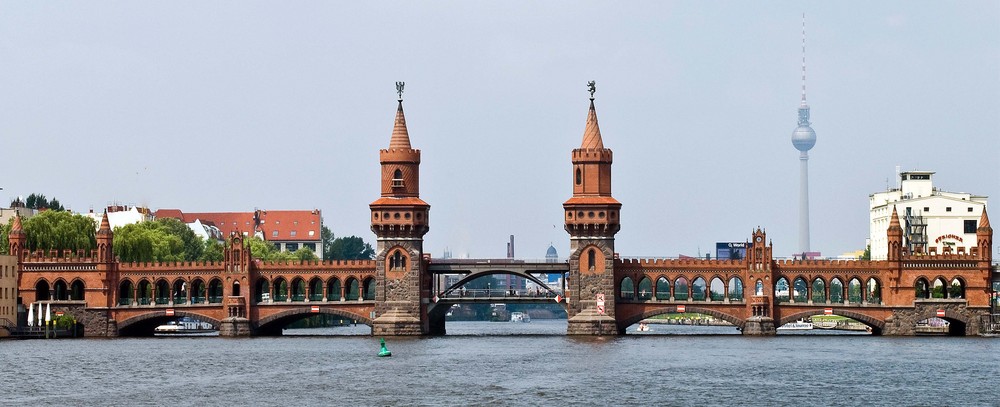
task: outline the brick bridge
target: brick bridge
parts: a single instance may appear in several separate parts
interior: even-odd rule
[[[611,194],[612,151],[604,147],[592,98],[581,145],[571,153],[573,196],[563,203],[565,229],[569,233],[571,252],[568,261],[557,263],[484,264],[480,261],[450,262],[432,259],[423,252],[423,237],[429,229],[429,205],[419,197],[420,150],[412,149],[400,99],[388,149],[380,150],[381,196],[371,204],[371,228],[378,240],[375,261],[264,262],[254,259],[239,233],[229,237],[222,263],[119,263],[112,250],[112,233],[105,214],[97,234],[97,249],[90,253],[27,253],[20,218],[15,219],[9,238],[10,253],[19,259],[19,294],[23,303],[49,302],[54,311],[67,311],[79,319],[87,336],[141,335],[178,316],[190,316],[216,324],[225,336],[274,335],[290,322],[317,314],[330,314],[371,326],[374,335],[409,335],[444,334],[444,311],[453,304],[479,302],[559,302],[568,310],[568,334],[615,335],[642,319],[670,312],[697,312],[733,323],[746,335],[773,335],[777,326],[814,315],[829,314],[849,317],[869,326],[875,334],[914,335],[917,321],[937,316],[949,321],[953,334],[977,334],[981,317],[989,312],[992,242],[992,230],[984,208],[975,235],[975,246],[928,254],[907,252],[895,208],[887,232],[889,246],[886,261],[776,260],[764,231],[757,228],[749,238],[746,258],[738,260],[664,259],[620,259],[614,247],[622,205]],[[534,293],[487,293],[482,297],[462,295],[461,285],[479,276],[510,273],[538,281],[537,274],[563,273],[565,285]],[[455,286],[442,287],[434,275],[459,274],[463,276]]]

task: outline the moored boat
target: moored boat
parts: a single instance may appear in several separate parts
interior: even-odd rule
[[[207,333],[217,331],[211,323],[199,321],[188,317],[182,317],[182,318],[169,322],[166,324],[158,326],[153,330],[155,334],[175,335],[178,334],[196,334]]]

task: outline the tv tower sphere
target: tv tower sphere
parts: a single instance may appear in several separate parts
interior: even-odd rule
[[[791,139],[795,148],[800,151],[805,152],[813,148],[816,142],[816,132],[807,124],[800,124],[793,132]]]

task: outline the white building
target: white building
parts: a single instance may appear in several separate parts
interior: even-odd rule
[[[903,229],[904,245],[911,253],[969,253],[969,248],[977,246],[976,231],[980,217],[987,204],[987,197],[967,193],[942,191],[932,185],[933,172],[925,171],[910,171],[900,173],[900,187],[870,195],[870,234],[871,254],[872,260],[884,260],[887,256],[887,231],[894,206]]]
[[[147,208],[135,206],[121,205],[109,205],[106,209],[110,226],[112,230],[129,224],[133,224],[153,220],[153,213]],[[103,214],[95,212],[92,210],[84,215],[95,220],[95,229],[100,227]]]

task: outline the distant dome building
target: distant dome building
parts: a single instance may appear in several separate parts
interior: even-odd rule
[[[547,263],[554,263],[558,261],[558,255],[557,251],[551,243],[548,249],[547,250],[545,258]]]

